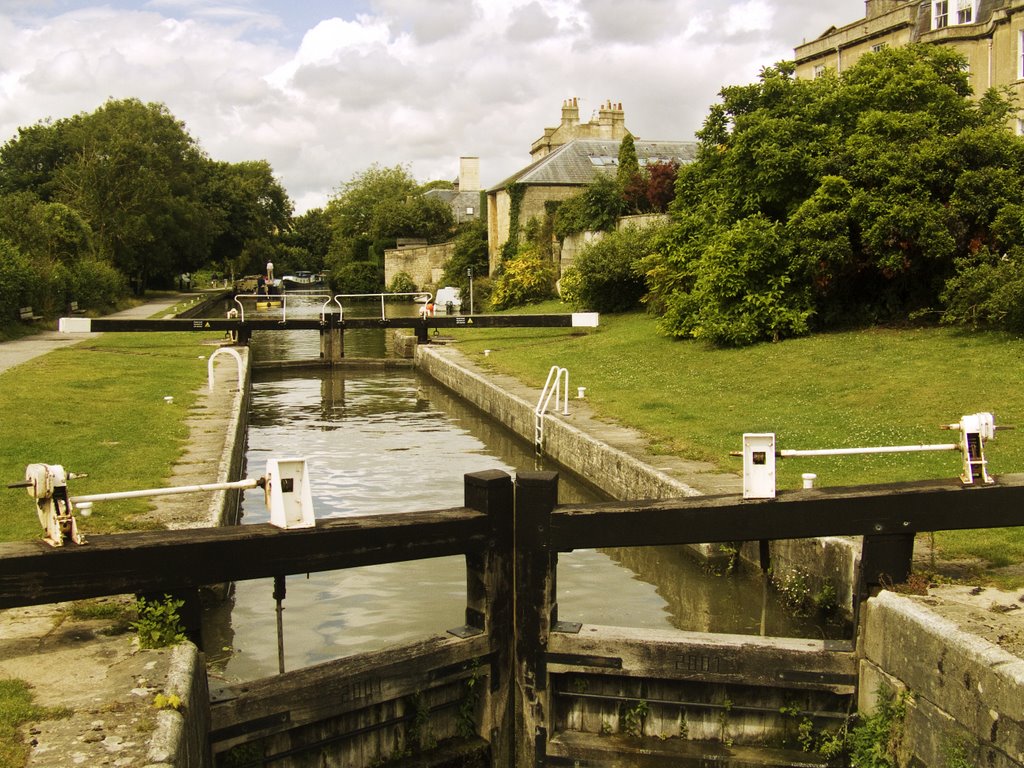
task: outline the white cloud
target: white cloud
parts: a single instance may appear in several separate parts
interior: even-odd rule
[[[861,0],[826,0],[802,9],[773,0],[710,4],[687,0],[493,0],[310,0],[299,4],[292,0],[153,0],[149,2],[65,0],[48,4],[0,2],[0,143],[15,135],[18,127],[95,109],[109,97],[164,102],[213,158],[223,160],[268,159],[301,210],[324,203],[338,186],[371,164],[408,164],[417,179],[454,178],[460,154],[480,156],[484,184],[495,184],[529,161],[529,146],[547,127],[558,124],[562,100],[579,96],[583,119],[605,99],[624,103],[628,128],[644,138],[691,139],[722,85],[753,81],[762,67],[792,55],[793,46],[834,24],[848,23],[863,12]]]
[[[771,29],[774,16],[774,8],[765,0],[749,0],[742,3],[729,6],[725,15],[724,30],[727,35],[752,32],[765,32]]]

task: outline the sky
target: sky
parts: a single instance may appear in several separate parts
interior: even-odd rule
[[[640,140],[692,140],[723,86],[755,82],[761,68],[793,56],[793,47],[864,16],[863,0],[460,0],[167,0],[91,2],[83,0],[0,0],[0,145],[16,137],[19,127],[96,110],[109,98],[164,103],[211,159],[222,161],[267,160],[301,212],[324,205],[346,183],[375,163],[387,167],[402,165],[420,182],[457,179],[460,156],[479,157],[482,186],[493,186],[528,164],[531,143],[560,122],[562,102],[576,97],[585,123],[605,101],[623,104],[626,127]]]

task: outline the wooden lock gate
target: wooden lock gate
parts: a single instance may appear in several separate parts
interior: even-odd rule
[[[744,750],[745,732],[769,727],[781,717],[775,699],[797,702],[802,714],[825,728],[848,710],[856,683],[856,657],[851,642],[716,635],[669,630],[638,630],[570,624],[558,620],[556,577],[558,553],[580,548],[627,547],[863,535],[860,598],[908,573],[915,532],[1024,525],[1024,475],[1002,476],[996,485],[964,488],[955,482],[938,481],[855,488],[788,491],[769,501],[743,500],[739,495],[557,506],[557,473],[520,472],[515,481],[502,471],[467,474],[463,508],[317,521],[315,528],[284,530],[265,525],[91,536],[87,545],[53,549],[38,541],[0,544],[0,609],[123,593],[191,593],[203,585],[460,554],[466,557],[467,601],[464,626],[401,648],[355,656],[215,691],[209,711],[211,749],[216,753],[247,744],[258,753],[250,765],[284,765],[320,753],[328,765],[365,765],[406,754],[410,765],[554,766],[635,764],[696,765]],[[763,764],[793,764],[794,755],[769,752],[748,757]],[[826,765],[800,753],[801,765]]]

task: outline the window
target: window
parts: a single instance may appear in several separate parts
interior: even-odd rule
[[[468,216],[474,215],[475,210],[473,206],[467,206],[465,211],[466,215],[470,215]]]
[[[969,24],[973,22],[974,14],[974,0],[957,0],[957,24]]]
[[[814,67],[813,75],[815,79],[816,79],[824,75],[826,67],[822,63]]]
[[[1018,136],[1024,136],[1024,118],[1018,118],[1017,121],[1017,132],[1016,130]]]
[[[948,0],[941,0],[933,3],[933,29],[947,28],[949,19],[948,14],[948,8],[949,4]]]
[[[1019,32],[1018,49],[1018,62],[1019,68],[1018,75],[1018,79],[1024,79],[1024,31]]]
[[[880,43],[872,46],[871,50],[873,53],[877,53],[888,48],[888,43]]]

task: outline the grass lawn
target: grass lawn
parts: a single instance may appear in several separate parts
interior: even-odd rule
[[[21,481],[29,463],[61,464],[70,472],[89,474],[87,478],[72,480],[72,495],[156,487],[164,485],[187,437],[185,417],[207,375],[206,359],[213,349],[202,344],[217,334],[145,333],[107,334],[68,348],[59,349],[0,374],[0,412],[4,413],[3,438],[0,442],[0,477],[6,484]],[[23,489],[10,489],[0,495],[0,541],[20,540],[42,536],[32,501]],[[93,515],[82,523],[86,534],[133,529],[132,514],[148,509],[151,499],[96,503]]]
[[[634,427],[649,435],[658,451],[711,461],[726,471],[742,472],[741,460],[728,454],[740,450],[743,432],[775,432],[778,447],[800,449],[923,444],[956,442],[959,432],[941,430],[938,425],[957,423],[962,415],[985,411],[994,413],[997,425],[1019,425],[1021,430],[1001,432],[986,448],[990,474],[1024,472],[1024,388],[1020,387],[1024,340],[1000,333],[975,333],[946,328],[869,329],[827,334],[740,349],[714,349],[701,342],[672,340],[657,334],[654,320],[642,312],[622,315],[602,315],[598,329],[457,329],[458,346],[483,367],[515,376],[540,391],[553,364],[569,369],[571,397],[583,385],[590,405],[607,419]],[[960,476],[959,452],[781,459],[778,467],[779,487],[799,487],[801,472],[816,472],[819,485],[838,486]],[[943,558],[979,557],[993,567],[1024,563],[1024,528],[998,531],[941,533],[936,537]],[[570,310],[556,301],[529,308],[531,313],[563,313]]]

